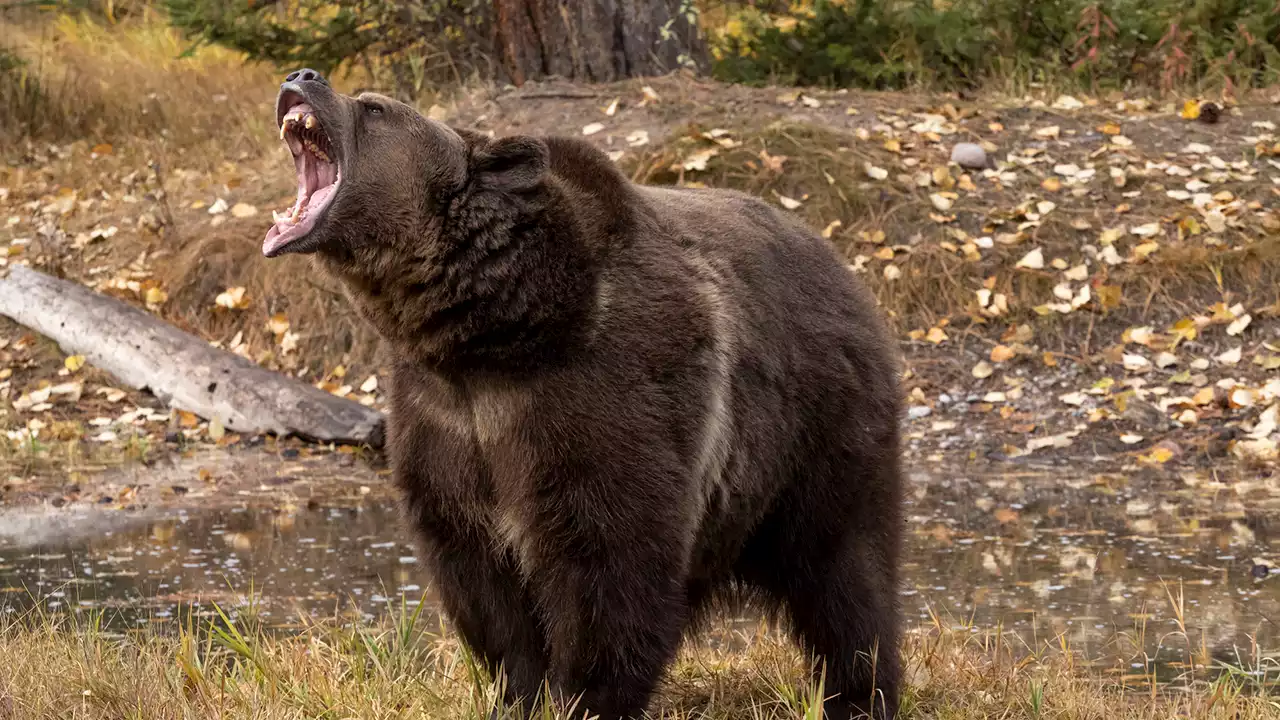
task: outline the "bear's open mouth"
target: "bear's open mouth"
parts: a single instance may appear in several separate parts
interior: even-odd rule
[[[333,151],[333,144],[311,106],[304,102],[296,102],[284,115],[280,128],[281,139],[285,141],[293,156],[298,181],[297,198],[293,207],[286,213],[273,212],[274,225],[270,228],[264,241],[263,254],[270,257],[282,251],[290,244],[308,235],[332,202],[341,181],[341,172]]]

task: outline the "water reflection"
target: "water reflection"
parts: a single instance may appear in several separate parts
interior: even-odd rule
[[[424,580],[407,537],[398,531],[400,517],[396,508],[384,504],[350,508],[320,508],[282,511],[243,508],[176,514],[121,531],[108,531],[93,540],[59,545],[41,545],[21,550],[0,548],[0,612],[16,613],[38,601],[50,609],[110,608],[105,621],[114,626],[136,625],[167,619],[186,605],[195,609],[195,615],[212,615],[212,602],[232,610],[247,603],[251,587],[262,619],[279,628],[293,624],[299,613],[322,616],[356,613],[371,619],[393,596],[398,603],[402,593],[413,603],[423,595]]]
[[[1190,482],[1101,476],[1080,480],[1031,474],[981,478],[922,476],[912,478],[903,606],[913,620],[986,630],[1001,626],[1030,647],[1048,641],[1063,642],[1121,674],[1176,674],[1188,662],[1201,665],[1251,654],[1254,639],[1263,648],[1278,647],[1274,618],[1280,617],[1280,596],[1271,575],[1277,504],[1267,489],[1224,488]],[[208,615],[212,601],[234,609],[251,587],[260,597],[260,614],[270,627],[288,628],[302,614],[328,617],[337,612],[373,617],[403,595],[433,601],[397,509],[375,503],[353,508],[243,509],[194,512],[147,520],[137,527],[109,527],[96,537],[0,550],[0,612],[18,613],[35,601],[51,609],[111,608],[108,620],[121,628],[169,619],[185,605]]]

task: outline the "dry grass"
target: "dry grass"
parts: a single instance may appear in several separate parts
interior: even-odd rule
[[[225,150],[260,146],[258,138],[268,131],[268,118],[258,111],[272,85],[273,72],[268,68],[246,65],[238,54],[214,48],[204,49],[189,58],[180,57],[186,47],[180,37],[146,8],[140,18],[115,26],[105,26],[90,20],[62,14],[49,21],[17,22],[6,28],[5,45],[28,63],[26,68],[42,89],[44,104],[31,129],[36,137],[92,137],[96,138],[151,137],[181,146],[197,145],[215,138]],[[16,131],[24,128],[5,124]]]
[[[302,619],[304,627],[296,636],[269,635],[256,628],[251,610],[235,622],[224,615],[209,625],[157,625],[122,637],[103,632],[99,616],[73,621],[64,616],[31,616],[0,627],[0,717],[25,718],[317,718],[484,718],[496,699],[495,685],[453,637],[432,628],[404,606],[372,625]],[[1280,704],[1257,677],[1240,670],[1222,672],[1211,680],[1135,692],[1082,669],[1079,657],[1064,643],[1053,641],[1033,650],[996,633],[947,628],[939,622],[909,636],[904,649],[907,681],[901,707],[905,718],[1069,718],[1119,720],[1166,720],[1171,717],[1242,720],[1280,717]],[[715,628],[684,647],[650,711],[654,718],[815,718],[820,686],[808,678],[806,660],[778,630],[762,624],[753,634]],[[563,709],[541,715],[548,720],[571,716]],[[1276,668],[1263,662],[1261,677],[1269,677]]]
[[[250,317],[265,319],[282,312],[300,332],[298,357],[306,358],[313,368],[342,365],[368,367],[376,363],[379,340],[368,324],[361,320],[336,283],[312,267],[312,260],[298,255],[268,261],[261,254],[260,243],[229,232],[198,234],[180,243],[173,262],[160,269],[163,284],[169,288],[170,298],[163,309],[168,319],[205,337],[226,338],[243,331],[243,340],[250,348],[268,348],[274,345],[273,335],[265,322],[245,323],[238,317],[208,312],[218,294],[230,286],[245,286],[251,304],[244,312]]]

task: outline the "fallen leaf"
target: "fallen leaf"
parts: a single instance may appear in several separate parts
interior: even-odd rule
[[[1032,269],[1043,269],[1045,262],[1041,248],[1035,248],[1022,257],[1016,264],[1017,267]]]
[[[996,363],[1001,363],[1016,357],[1016,352],[1008,346],[1002,344],[994,346],[990,353],[990,359]]]
[[[593,135],[601,131],[605,128],[605,124],[598,122],[594,122],[588,124],[583,127],[581,132],[585,136]]]
[[[979,362],[973,367],[971,372],[973,376],[978,379],[984,379],[990,377],[994,372],[994,367],[988,362],[984,360]]]
[[[231,287],[218,295],[215,300],[215,304],[220,307],[231,309],[243,309],[247,308],[249,304],[249,300],[246,294],[246,288],[242,287]]]
[[[82,368],[85,363],[85,356],[77,354],[66,357],[64,361],[64,365],[66,369],[73,373]]]
[[[763,166],[771,171],[781,173],[783,170],[783,165],[789,156],[781,155],[772,155],[763,148],[759,154]]]
[[[1161,446],[1157,446],[1152,448],[1149,452],[1138,456],[1138,460],[1146,463],[1163,464],[1174,457],[1174,453],[1171,449]],[[1137,502],[1146,502],[1144,501],[1129,501],[1131,506]],[[1149,513],[1149,502],[1146,506]],[[1129,514],[1140,514],[1131,512]]]
[[[1151,366],[1151,362],[1146,358],[1140,355],[1132,354],[1123,354],[1122,363],[1126,370],[1133,372],[1139,372],[1149,370]]]
[[[251,217],[257,214],[258,210],[255,206],[241,202],[233,206],[230,211],[232,216],[238,218],[244,218]]]
[[[1086,106],[1083,102],[1072,96],[1064,94],[1059,96],[1053,103],[1054,108],[1066,110],[1077,110]]]
[[[281,335],[289,330],[290,324],[285,314],[281,313],[277,313],[268,319],[266,326],[269,331],[274,335]]]
[[[706,170],[708,161],[713,157],[718,154],[718,148],[709,148],[696,152],[685,158],[682,164],[683,169],[690,171],[701,171]]]
[[[1227,334],[1231,336],[1238,336],[1248,327],[1251,321],[1251,316],[1248,314],[1244,314],[1229,324],[1226,330]]]

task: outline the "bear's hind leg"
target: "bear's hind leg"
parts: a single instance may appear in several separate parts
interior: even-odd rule
[[[860,462],[838,463],[842,468],[825,474],[820,467],[797,485],[753,534],[740,558],[737,573],[744,582],[759,588],[786,609],[797,641],[819,661],[818,671],[825,671],[825,718],[833,720],[870,716],[876,720],[892,720],[896,716],[900,679],[899,642],[900,638],[897,569],[900,539],[897,467],[891,459],[876,470],[876,463]],[[823,484],[824,476],[834,478],[832,484]]]

